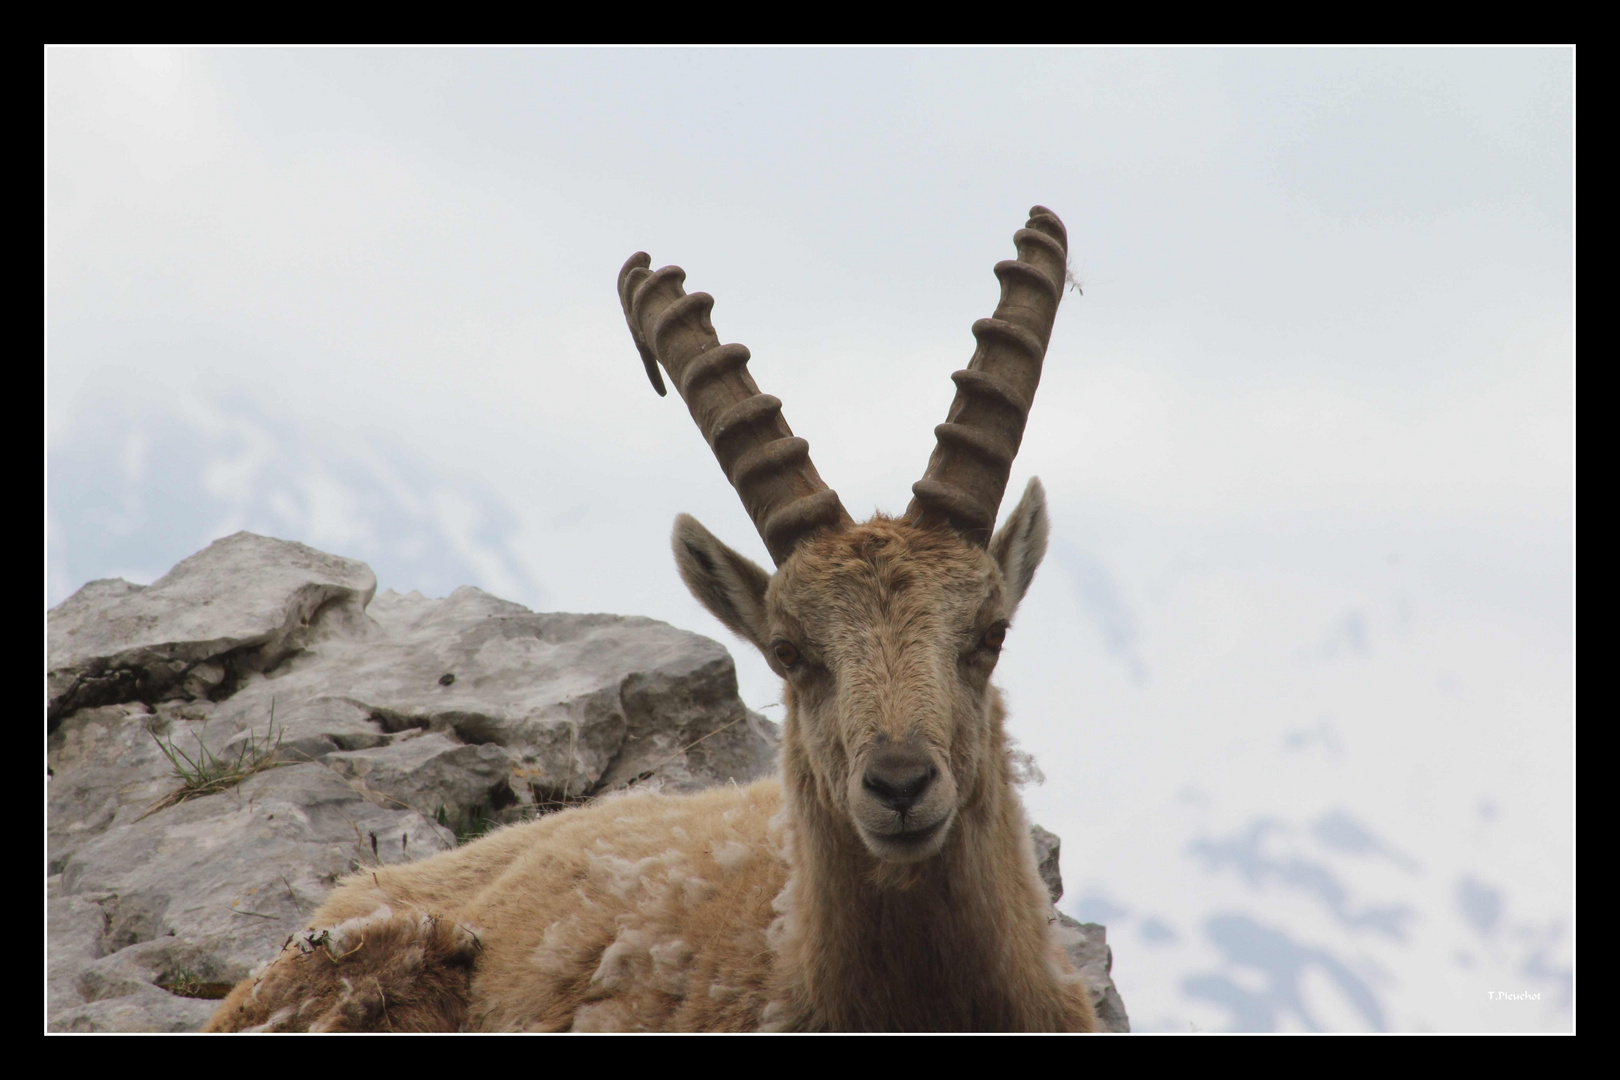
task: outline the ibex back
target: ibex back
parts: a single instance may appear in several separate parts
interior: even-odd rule
[[[1037,385],[1066,270],[1066,234],[1056,215],[1039,206],[1015,237],[1019,257],[996,265],[1003,295],[994,315],[972,327],[979,344],[967,368],[954,374],[958,392],[906,514],[855,523],[810,463],[808,445],[786,426],[779,399],[761,394],[747,370],[748,350],[719,342],[708,319],[712,298],[684,292],[679,267],[651,271],[646,254],[633,255],[619,275],[620,302],[652,383],[662,395],[666,371],[733,484],[777,566],[774,575],[732,550],[687,515],[677,519],[672,540],[679,572],[694,595],[783,677],[785,714],[780,778],[688,796],[622,795],[502,830],[452,853],[348,878],[280,957],[232,991],[211,1022],[213,1029],[422,1030],[1093,1030],[1091,999],[1065,955],[1011,774],[1001,699],[990,681],[1009,623],[1045,551],[1048,525],[1043,490],[1034,479],[999,531],[991,533]]]

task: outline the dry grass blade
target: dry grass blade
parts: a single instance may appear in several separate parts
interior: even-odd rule
[[[235,984],[207,979],[188,971],[180,970],[159,980],[156,985],[176,996],[198,999],[211,1000],[224,999]]]

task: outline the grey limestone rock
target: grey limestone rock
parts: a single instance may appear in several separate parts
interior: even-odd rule
[[[516,801],[509,788],[515,762],[509,751],[495,744],[466,744],[442,733],[417,730],[405,734],[417,735],[372,748],[332,753],[325,757],[323,763],[365,790],[379,794],[389,804],[412,809],[456,827],[467,827],[480,812],[505,809]]]
[[[84,1002],[77,989],[77,979],[82,970],[104,954],[105,917],[100,901],[106,898],[90,895],[69,895],[62,889],[60,875],[47,876],[47,1015],[53,1017]]]
[[[72,1032],[191,1032],[200,1029],[212,1014],[218,1001],[186,997],[149,984],[141,984],[128,994],[84,1003],[51,1015],[47,1023],[48,1030]]]
[[[369,567],[297,544],[239,532],[186,559],[150,587],[114,580],[93,581],[48,614],[47,1023],[54,1031],[192,1030],[208,1017],[216,998],[299,929],[339,876],[362,868],[425,857],[495,823],[532,817],[611,790],[643,784],[680,792],[769,774],[780,744],[776,726],[743,707],[730,655],[714,641],[641,617],[537,613],[469,587],[438,600],[377,590]],[[180,800],[171,754],[233,767],[229,783]],[[1085,926],[1076,953],[1104,1008],[1112,991],[1102,927]],[[1056,837],[1036,829],[1043,876],[1059,895]]]
[[[405,861],[453,847],[453,833],[418,813],[376,804],[333,769],[313,763],[268,769],[219,794],[185,801],[124,824],[118,823],[80,845],[66,861],[61,882],[66,893],[103,896],[103,947],[108,953],[169,935],[211,950],[237,979],[274,950],[303,920],[339,876],[366,866]]]
[[[1055,906],[1064,893],[1059,863],[1061,841],[1059,837],[1038,825],[1033,825],[1030,829],[1040,875],[1047,887],[1054,907],[1051,917],[1070,931],[1076,940],[1068,947],[1069,954],[1091,992],[1093,1005],[1102,1030],[1109,1032],[1129,1032],[1129,1020],[1122,1000],[1111,978],[1112,953],[1106,941],[1106,929],[1098,923],[1080,923],[1057,910]]]
[[[1096,923],[1080,923],[1054,909],[1054,915],[1063,926],[1078,936],[1078,941],[1069,946],[1068,952],[1091,993],[1093,1005],[1101,1030],[1108,1032],[1128,1032],[1130,1028],[1125,1006],[1111,978],[1112,953],[1106,941],[1106,928]]]
[[[67,858],[82,842],[106,830],[121,814],[126,821],[140,814],[174,787],[166,775],[170,767],[153,735],[168,734],[174,720],[139,702],[84,708],[67,716],[47,738],[47,766],[50,778],[47,806],[47,854],[50,874],[60,872]]]
[[[1052,901],[1055,905],[1062,897],[1063,887],[1059,863],[1061,843],[1059,837],[1038,825],[1031,827],[1031,835],[1035,850],[1038,868],[1041,878],[1048,888]]]
[[[229,689],[229,682],[243,671],[268,669],[331,626],[350,628],[359,623],[377,585],[369,568],[357,561],[335,557],[301,545],[239,531],[183,561],[149,587],[114,579],[91,582],[50,612],[48,624],[48,721],[52,724],[76,708],[101,704],[210,697]]]

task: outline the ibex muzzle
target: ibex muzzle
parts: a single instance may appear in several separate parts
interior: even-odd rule
[[[852,814],[867,848],[878,857],[897,863],[923,859],[935,853],[944,841],[955,813],[955,784],[931,752],[917,743],[880,746],[871,753],[858,775],[860,790],[851,793]]]
[[[909,814],[915,819],[917,815],[912,813],[924,799],[939,775],[939,770],[928,752],[912,747],[883,746],[872,755],[861,778],[861,786],[868,796],[899,817],[903,828]],[[927,828],[934,824],[925,820],[914,827]]]

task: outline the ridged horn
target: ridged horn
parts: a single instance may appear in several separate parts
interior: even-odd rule
[[[958,389],[945,423],[934,428],[937,442],[923,478],[912,486],[914,497],[905,516],[916,524],[948,523],[973,542],[987,546],[1037,387],[1067,271],[1067,240],[1064,225],[1050,209],[1034,206],[1025,227],[1014,234],[1018,257],[994,266],[1003,291],[993,317],[977,321],[971,328],[978,344],[967,368],[952,374]]]
[[[684,292],[685,271],[675,265],[652,271],[648,254],[638,251],[623,265],[618,278],[619,297],[634,340],[652,384],[661,396],[666,393],[657,365],[662,364],[740,498],[776,564],[780,567],[802,540],[823,529],[845,527],[853,522],[835,493],[821,480],[809,457],[807,440],[795,437],[781,413],[780,399],[761,393],[746,368],[750,350],[739,344],[720,344],[709,317],[714,298],[705,293]]]

